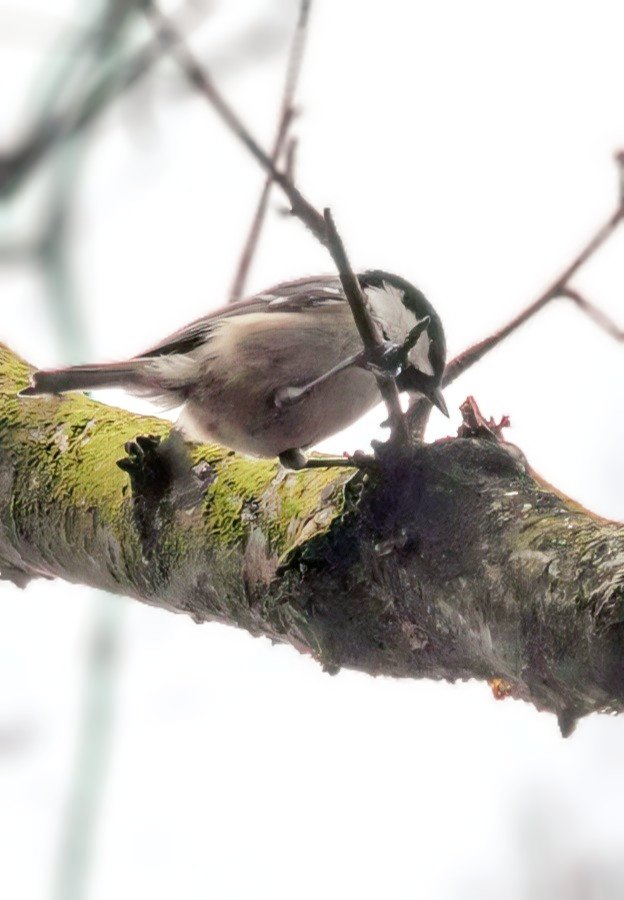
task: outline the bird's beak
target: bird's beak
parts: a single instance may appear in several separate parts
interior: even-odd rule
[[[447,405],[440,389],[438,387],[429,394],[428,398],[446,417],[450,417]]]

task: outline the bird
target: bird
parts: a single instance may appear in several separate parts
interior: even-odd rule
[[[36,371],[23,396],[119,387],[135,395],[148,397],[164,408],[182,407],[176,427],[190,441],[215,442],[252,457],[278,457],[285,467],[296,469],[306,466],[305,450],[350,425],[382,400],[375,375],[385,368],[386,374],[395,375],[398,389],[414,397],[422,395],[449,416],[440,387],[447,353],[441,320],[422,292],[404,278],[379,269],[357,275],[380,344],[386,351],[375,366],[366,355],[339,277],[326,275],[285,282],[243,300],[226,305],[185,326],[156,345],[127,361]]]

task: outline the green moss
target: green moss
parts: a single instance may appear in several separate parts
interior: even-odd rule
[[[14,454],[16,470],[15,517],[30,522],[34,503],[79,511],[95,510],[100,522],[111,527],[121,542],[128,535],[129,478],[115,463],[125,455],[124,444],[140,434],[166,435],[171,427],[167,421],[137,415],[96,402],[82,393],[73,393],[57,397],[20,398],[16,394],[29,383],[31,368],[4,346],[0,345],[0,433],[4,444]],[[275,460],[248,460],[219,446],[201,445],[192,449],[194,461],[205,460],[215,469],[216,478],[207,491],[200,513],[203,517],[206,544],[236,546],[244,542],[251,521],[268,536],[272,552],[280,556],[296,544],[326,530],[343,511],[345,485],[353,475],[351,470],[320,469],[286,474]],[[196,517],[177,517],[169,533],[162,535],[163,550],[177,558],[189,551],[197,538]]]
[[[341,515],[343,504],[343,487],[353,472],[336,474],[336,470],[312,470],[288,474],[273,460],[248,460],[234,454],[225,454],[217,465],[217,476],[207,493],[204,506],[207,526],[210,533],[219,543],[227,545],[236,543],[243,539],[251,522],[267,535],[273,552],[280,556],[305,536],[328,527],[332,519]]]
[[[27,363],[14,353],[4,344],[0,343],[0,391],[8,391],[13,388],[20,390],[28,385],[32,368]]]

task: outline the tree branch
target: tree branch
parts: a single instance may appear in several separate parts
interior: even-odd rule
[[[624,218],[624,200],[620,204],[560,275],[547,287],[539,297],[505,325],[491,335],[463,351],[447,363],[442,381],[442,387],[448,386],[502,341],[514,332],[552,301],[561,297],[570,299],[599,326],[617,340],[622,341],[622,330],[599,309],[584,299],[570,284],[572,278],[612,236]],[[406,415],[409,430],[415,437],[422,437],[432,408],[431,403],[425,398],[419,398],[411,406]],[[624,166],[624,157],[619,166]]]
[[[146,0],[146,9],[155,30],[157,38],[163,42],[163,46],[177,61],[190,83],[202,94],[228,127],[239,139],[286,195],[291,205],[292,213],[309,228],[318,240],[325,245],[327,240],[325,222],[322,215],[312,206],[284,173],[279,170],[269,154],[265,151],[219,92],[206,68],[200,65],[176,27],[163,14],[153,0]]]
[[[294,99],[301,70],[306,40],[311,0],[301,0],[299,16],[290,51],[277,128],[271,155],[271,159],[274,166],[278,165],[295,112],[294,107]],[[235,302],[242,297],[247,277],[265,219],[271,188],[273,184],[273,176],[270,171],[266,177],[258,203],[241,256],[230,293],[229,302]],[[286,174],[288,178],[292,178],[292,142],[288,149]]]
[[[278,170],[275,163],[261,147],[237,115],[218,92],[207,71],[200,66],[184,41],[158,9],[152,0],[148,4],[157,33],[167,39],[169,47],[188,77],[203,94],[233,133],[239,138],[269,175],[282,189],[290,201],[293,214],[299,218],[330,251],[328,232],[323,218],[304,197],[287,174]],[[614,232],[624,217],[624,202],[622,200],[614,213],[561,274],[538,299],[499,331],[460,354],[448,363],[442,382],[443,387],[449,384],[557,296],[564,295],[571,279]],[[422,439],[432,406],[429,400],[422,398],[413,403],[406,417],[406,428],[413,437]],[[390,399],[390,420],[396,421],[395,403]],[[616,157],[621,172],[624,162],[624,155]],[[594,320],[607,318],[601,314],[592,316]]]
[[[0,155],[0,197],[7,197],[19,189],[23,182],[48,156],[56,147],[83,132],[106,110],[113,100],[131,88],[150,70],[165,51],[162,41],[155,40],[150,42],[127,61],[115,73],[105,73],[74,110],[53,116],[37,123],[32,132],[20,146],[11,151],[3,151]]]
[[[382,459],[380,474],[333,470],[283,474],[272,461],[247,461],[217,446],[196,447],[192,453],[211,467],[214,476],[202,504],[190,513],[176,510],[165,496],[153,513],[148,536],[137,526],[137,501],[116,461],[123,453],[124,442],[142,432],[166,434],[170,424],[102,406],[83,395],[27,400],[15,396],[29,381],[30,368],[5,348],[0,349],[0,569],[5,577],[56,577],[100,587],[193,616],[196,621],[219,620],[291,645],[317,659],[330,673],[344,667],[397,677],[490,680],[500,694],[516,696],[557,714],[566,731],[577,717],[595,711],[621,711],[624,707],[624,526],[598,519],[541,483],[530,472],[516,448],[482,436],[440,441]]]
[[[11,150],[1,148],[0,153],[0,198],[5,199],[20,189],[23,183],[56,148],[87,130],[109,107],[117,99],[137,84],[165,54],[167,49],[167,37],[160,36],[147,41],[141,48],[128,55],[111,71],[104,70],[82,95],[80,100],[62,112],[46,116],[35,124],[32,131],[19,146]],[[203,14],[199,8],[192,6],[183,10],[183,15],[178,15],[177,29],[184,32],[195,26]],[[108,36],[106,32],[90,36],[99,42]]]
[[[603,330],[618,342],[624,341],[624,329],[621,328],[597,306],[586,299],[578,290],[565,286],[561,291],[558,296],[572,300],[578,308],[594,321],[597,326]]]
[[[280,186],[291,203],[292,212],[329,251],[337,267],[346,293],[349,284],[347,296],[357,327],[371,362],[381,355],[382,347],[372,323],[358,282],[351,269],[340,239],[328,210],[322,216],[307,200],[290,179],[289,175],[278,170],[274,161],[262,148],[239,117],[220,94],[205,67],[200,65],[186,43],[152,0],[148,0],[146,8],[157,34],[164,39],[190,81],[205,97],[229,128],[242,142],[267,172],[272,180]],[[387,406],[393,437],[403,439],[407,437],[395,379],[378,376],[377,381]],[[293,166],[289,155],[289,169]]]
[[[559,297],[568,297],[574,300],[581,309],[588,312],[587,304],[579,302],[578,295],[570,286],[571,279],[614,233],[624,217],[624,206],[620,205],[598,230],[573,260],[545,291],[531,304],[508,323],[492,335],[469,348],[450,361],[446,368],[443,380],[444,387],[450,384],[476,362],[553,300]],[[594,308],[591,317],[603,328],[608,321],[607,330],[620,339],[621,331],[607,319],[605,315]]]
[[[340,276],[340,280],[369,362],[376,363],[380,348],[380,342],[361,287],[357,277],[352,269],[342,241],[338,233],[330,209],[325,209],[324,214],[328,236],[328,247]],[[376,374],[377,385],[388,410],[392,438],[400,444],[407,443],[408,434],[400,402],[399,393],[395,380],[382,374]]]

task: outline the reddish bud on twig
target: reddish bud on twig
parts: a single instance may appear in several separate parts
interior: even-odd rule
[[[459,437],[480,437],[496,441],[504,441],[502,430],[511,426],[510,417],[504,414],[497,424],[492,416],[487,420],[482,414],[474,397],[469,396],[460,407],[463,422],[457,433]]]

